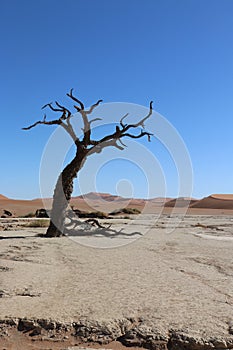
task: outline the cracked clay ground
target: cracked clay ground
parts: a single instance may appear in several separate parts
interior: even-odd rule
[[[2,232],[0,263],[0,316],[1,320],[10,318],[47,319],[64,322],[96,322],[100,324],[111,324],[113,328],[121,320],[143,320],[144,325],[154,327],[157,333],[166,337],[169,331],[174,330],[196,337],[208,338],[215,337],[232,338],[229,327],[233,319],[233,216],[188,216],[181,220],[175,231],[168,233],[168,229],[174,225],[170,217],[163,214],[158,220],[152,215],[145,215],[136,220],[112,221],[113,227],[119,229],[125,224],[123,232],[130,233],[135,232],[135,236],[124,234],[113,237],[106,237],[99,235],[76,236],[50,239],[35,237],[36,233],[45,231],[42,229],[32,229]]]

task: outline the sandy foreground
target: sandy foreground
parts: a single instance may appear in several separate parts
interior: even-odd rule
[[[46,239],[35,235],[45,232],[45,228],[27,228],[0,232],[1,240],[0,259],[0,306],[1,334],[0,341],[1,349],[21,349],[16,340],[24,334],[32,345],[25,345],[23,349],[76,349],[75,343],[96,342],[103,344],[111,343],[106,348],[114,348],[115,340],[120,344],[146,347],[153,349],[233,349],[233,216],[201,216],[171,217],[167,215],[156,216],[145,214],[136,219],[125,219],[103,220],[104,225],[111,222],[113,231],[81,231],[73,230],[70,237]],[[53,340],[53,346],[48,340]]]

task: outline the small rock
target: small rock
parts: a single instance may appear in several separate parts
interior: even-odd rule
[[[41,328],[40,327],[36,327],[36,329],[35,327],[29,335],[32,336],[40,335],[41,333]]]
[[[21,331],[28,331],[33,330],[36,326],[35,322],[30,320],[24,319],[20,319],[18,325],[18,330]]]
[[[37,321],[38,323],[43,329],[48,330],[54,330],[56,327],[56,323],[49,320],[43,319],[38,319]]]

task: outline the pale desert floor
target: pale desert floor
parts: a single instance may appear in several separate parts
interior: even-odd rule
[[[121,340],[126,344],[144,345],[152,340],[168,342],[171,337],[177,338],[178,343],[191,340],[205,349],[233,349],[233,216],[190,215],[183,218],[164,215],[158,217],[146,213],[135,220],[118,219],[101,221],[105,224],[111,223],[116,232],[93,231],[74,233],[69,237],[46,239],[35,235],[45,232],[46,228],[27,228],[0,232],[1,240],[0,259],[0,319],[2,323],[18,324],[19,319],[25,318],[36,323],[38,319],[50,320],[62,324],[71,325],[83,340],[108,341]],[[174,346],[170,345],[169,349],[195,349],[191,347]],[[4,332],[8,332],[2,325],[2,335],[5,342]],[[34,343],[41,334],[41,330],[35,335]],[[53,347],[60,350],[67,348],[64,341],[63,347]],[[34,349],[48,349],[40,345]]]

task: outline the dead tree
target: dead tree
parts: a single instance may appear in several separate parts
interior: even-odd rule
[[[74,157],[70,163],[65,167],[59,176],[54,190],[52,210],[50,216],[50,224],[45,235],[47,237],[58,237],[63,235],[67,208],[69,204],[73,190],[73,182],[88,156],[92,154],[99,153],[106,147],[115,147],[123,151],[125,145],[122,141],[123,138],[129,138],[138,139],[146,136],[149,142],[152,134],[145,130],[145,122],[152,114],[152,106],[153,102],[151,100],[148,114],[143,118],[134,124],[126,124],[125,121],[128,114],[127,114],[121,118],[113,133],[105,136],[98,140],[93,140],[91,136],[92,129],[91,124],[101,118],[88,119],[93,111],[103,100],[99,100],[88,109],[86,109],[83,103],[73,95],[73,89],[66,95],[75,102],[74,109],[78,112],[82,119],[83,125],[83,133],[81,138],[77,136],[71,123],[71,117],[74,117],[70,110],[60,104],[56,101],[54,106],[52,102],[43,106],[42,109],[48,107],[54,112],[60,113],[60,118],[48,121],[45,114],[42,121],[38,121],[27,127],[23,128],[23,130],[28,130],[40,124],[49,125],[58,125],[64,128],[66,132],[70,135],[76,147],[76,152]],[[140,132],[132,133],[133,129],[141,128]]]

